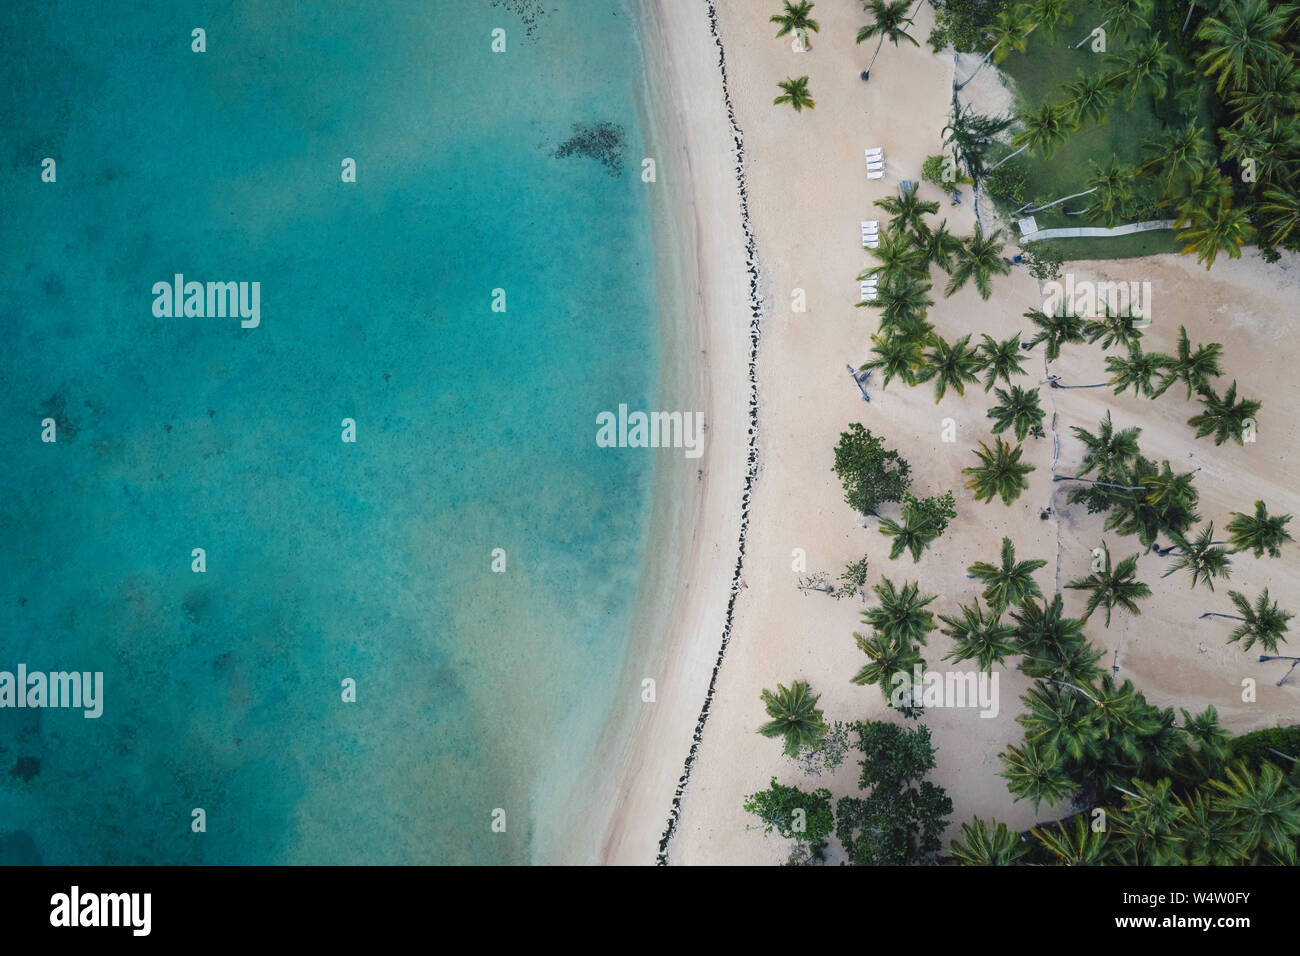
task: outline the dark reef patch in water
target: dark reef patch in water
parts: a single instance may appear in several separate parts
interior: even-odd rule
[[[621,176],[623,169],[622,152],[625,145],[625,135],[622,127],[612,122],[602,122],[594,124],[574,124],[573,135],[556,149],[553,155],[558,158],[565,158],[576,155],[591,158],[601,162],[610,176]]]

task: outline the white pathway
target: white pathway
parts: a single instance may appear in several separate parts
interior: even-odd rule
[[[1077,227],[1040,230],[1021,236],[1021,242],[1061,238],[1120,236],[1140,232],[1173,228],[1175,220],[1163,220],[1127,224],[1110,228],[1098,227]]]

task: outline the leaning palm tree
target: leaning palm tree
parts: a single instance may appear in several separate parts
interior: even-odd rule
[[[1084,212],[1084,218],[1090,222],[1100,221],[1108,228],[1114,226],[1134,196],[1134,188],[1137,172],[1133,166],[1122,163],[1113,155],[1108,165],[1104,167],[1094,162],[1091,163],[1092,174],[1085,184],[1093,191],[1093,196]]]
[[[1130,348],[1142,339],[1142,332],[1131,309],[1113,312],[1107,304],[1101,317],[1087,321],[1084,326],[1083,333],[1089,345],[1100,342],[1103,351],[1115,345]]]
[[[1116,38],[1126,37],[1136,28],[1143,30],[1148,28],[1147,16],[1152,9],[1152,0],[1111,0],[1103,9],[1104,20],[1078,43],[1075,48],[1082,46],[1094,37],[1095,32],[1105,27],[1110,27],[1110,33]]]
[[[905,674],[910,682],[914,667],[924,667],[924,662],[918,650],[912,645],[891,640],[882,634],[876,634],[869,639],[855,632],[854,637],[859,649],[868,657],[870,662],[862,667],[851,680],[854,685],[865,686],[878,683],[887,701],[896,683],[895,675]]]
[[[1079,813],[1067,821],[1056,821],[1054,831],[1047,827],[1032,827],[1031,832],[1050,853],[1056,858],[1060,865],[1073,866],[1093,866],[1104,865],[1110,831],[1093,829],[1088,823],[1087,814]]]
[[[1231,819],[1242,862],[1265,862],[1295,865],[1297,861],[1297,840],[1300,836],[1300,792],[1286,778],[1276,765],[1268,761],[1261,763],[1258,774],[1245,767],[1225,769],[1226,780],[1211,780],[1208,785],[1218,792],[1213,808]]]
[[[1042,26],[1049,39],[1054,41],[1056,33],[1056,28],[1062,24],[1068,24],[1073,22],[1073,12],[1068,0],[1032,0],[1028,8],[1029,19],[1037,26]]]
[[[1230,438],[1240,445],[1244,444],[1244,436],[1247,429],[1254,420],[1263,404],[1257,400],[1236,400],[1236,381],[1234,380],[1221,399],[1208,385],[1198,390],[1203,408],[1202,412],[1188,420],[1188,424],[1193,427],[1197,438],[1213,434],[1216,446],[1221,445]]]
[[[1230,512],[1231,519],[1226,526],[1233,552],[1253,551],[1254,557],[1259,558],[1266,552],[1273,558],[1280,557],[1282,544],[1293,541],[1291,534],[1284,527],[1293,519],[1291,514],[1269,516],[1264,501],[1257,499],[1253,516],[1238,512]]]
[[[860,367],[860,371],[883,371],[882,387],[886,387],[896,376],[909,386],[916,384],[915,371],[923,365],[922,343],[911,337],[897,334],[890,335],[872,335],[872,352],[877,356]]]
[[[1122,394],[1132,385],[1135,394],[1151,398],[1157,397],[1167,385],[1163,380],[1173,361],[1169,356],[1158,352],[1142,352],[1138,345],[1134,344],[1129,347],[1128,357],[1108,356],[1105,360],[1106,369],[1112,375],[1108,382],[1116,395]]]
[[[956,662],[975,660],[982,672],[991,673],[993,663],[1004,664],[1006,657],[1017,653],[1017,646],[1011,641],[1016,631],[1012,626],[1002,623],[997,612],[991,612],[987,617],[976,598],[972,606],[960,605],[961,618],[940,615],[940,620],[949,626],[940,630],[954,639],[954,648],[944,659]]]
[[[1004,766],[1000,773],[1007,781],[1008,790],[1012,793],[1016,800],[1027,799],[1031,801],[1037,814],[1040,803],[1045,801],[1052,806],[1076,788],[1066,773],[1059,755],[1027,741],[1022,747],[1012,746],[998,756]]]
[[[888,578],[882,578],[881,583],[872,587],[881,604],[863,612],[863,619],[878,633],[894,643],[901,645],[926,644],[928,634],[935,628],[932,612],[924,610],[926,606],[936,599],[937,595],[920,595],[918,582],[907,582],[899,591]]]
[[[1113,476],[1125,468],[1139,457],[1138,438],[1142,429],[1134,427],[1114,431],[1109,410],[1101,421],[1096,435],[1080,427],[1072,426],[1070,431],[1084,444],[1086,451],[1078,471],[1079,475],[1086,475],[1095,468],[1100,476]]]
[[[1001,544],[1000,565],[983,562],[976,562],[967,568],[968,573],[982,582],[985,586],[982,595],[994,613],[1000,614],[1005,608],[1022,605],[1031,598],[1043,596],[1032,574],[1048,563],[1040,558],[1016,562],[1014,546],[1009,538],[1003,536]]]
[[[769,17],[769,22],[780,24],[780,29],[776,35],[777,39],[793,32],[797,35],[805,34],[809,31],[814,32],[819,32],[819,23],[810,16],[811,11],[815,4],[806,0],[800,0],[796,3],[792,3],[788,0],[784,0],[784,12]]]
[[[1025,359],[1021,354],[1020,337],[1018,333],[1000,342],[991,337],[986,333],[982,333],[983,341],[979,347],[979,370],[984,373],[984,389],[986,393],[991,390],[999,378],[1010,386],[1012,374],[1020,375],[1025,374],[1024,363]]]
[[[1136,578],[1138,555],[1133,555],[1125,559],[1112,569],[1108,547],[1102,542],[1103,566],[1092,571],[1087,577],[1067,582],[1067,589],[1090,591],[1083,616],[1085,623],[1098,607],[1104,606],[1106,613],[1105,625],[1110,627],[1112,608],[1119,606],[1136,616],[1141,613],[1136,600],[1150,596],[1150,587]]]
[[[1019,834],[1008,829],[1005,823],[997,822],[995,828],[977,818],[973,818],[971,823],[962,823],[962,838],[951,842],[952,855],[964,865],[975,866],[1006,866],[1015,865],[1025,856],[1029,849],[1023,842]]]
[[[1268,589],[1264,588],[1253,606],[1241,592],[1229,591],[1228,595],[1241,614],[1232,615],[1215,612],[1205,612],[1199,617],[1221,617],[1241,621],[1228,638],[1227,643],[1243,641],[1243,650],[1248,651],[1257,643],[1271,654],[1276,654],[1279,642],[1285,642],[1284,634],[1289,630],[1287,622],[1295,615],[1279,608],[1276,602],[1270,603]]]
[[[886,39],[896,46],[904,39],[919,47],[919,43],[906,31],[913,21],[908,15],[910,0],[864,0],[864,8],[873,16],[873,22],[859,30],[855,41],[860,44],[874,37],[880,37],[877,46],[866,72],[869,73]]]
[[[1212,521],[1193,541],[1181,534],[1173,532],[1170,536],[1176,548],[1176,561],[1161,577],[1167,577],[1181,570],[1190,570],[1192,574],[1192,588],[1201,580],[1213,591],[1215,578],[1229,579],[1231,562],[1226,550],[1221,546],[1224,542],[1214,542],[1213,537],[1214,530]]]
[[[1064,86],[1065,91],[1068,95],[1069,123],[1077,128],[1089,121],[1105,123],[1108,117],[1109,108],[1117,93],[1117,89],[1108,80],[1105,74],[1098,72],[1086,73],[1079,71],[1076,80]]]
[[[1039,330],[1025,345],[1028,349],[1042,342],[1046,342],[1046,359],[1051,362],[1059,358],[1062,344],[1076,344],[1085,342],[1084,332],[1085,320],[1078,316],[1066,314],[1048,314],[1036,309],[1024,312],[1024,317],[1029,319]]]
[[[934,347],[926,354],[926,363],[916,376],[917,383],[927,382],[933,379],[935,384],[935,404],[940,403],[949,387],[960,396],[964,396],[964,384],[979,382],[976,373],[980,365],[975,349],[969,347],[970,334],[968,334],[950,344],[935,335]]]
[[[1066,104],[1043,103],[1036,111],[1022,114],[1020,118],[1023,129],[1011,139],[1011,146],[1018,147],[1013,156],[1026,149],[1031,149],[1045,160],[1050,159],[1055,150],[1076,127],[1071,113]]]
[[[889,196],[875,200],[874,205],[886,211],[892,217],[887,229],[897,232],[909,232],[922,240],[930,230],[922,218],[925,213],[934,214],[938,212],[939,203],[934,201],[921,201],[917,196],[917,184],[913,183],[897,196]]]
[[[983,234],[981,225],[977,222],[972,236],[956,255],[950,280],[944,291],[945,296],[950,296],[972,279],[982,299],[987,300],[991,294],[991,278],[993,274],[1008,275],[1012,268],[1001,257],[1002,246],[1002,232],[998,229],[986,238]]]
[[[1195,34],[1204,45],[1204,51],[1197,58],[1197,67],[1210,77],[1218,76],[1216,90],[1222,92],[1225,87],[1236,90],[1248,86],[1250,77],[1265,64],[1275,59],[1279,54],[1275,38],[1284,30],[1295,11],[1295,7],[1287,4],[1275,4],[1265,0],[1238,0],[1232,3],[1221,4],[1215,15],[1202,20]]]
[[[1009,391],[998,388],[994,391],[1000,403],[987,411],[987,416],[995,421],[991,432],[998,434],[1010,427],[1014,432],[1018,441],[1023,441],[1031,429],[1041,429],[1044,413],[1039,403],[1038,388],[1023,389],[1018,386],[1012,386]]]
[[[1189,401],[1193,393],[1209,386],[1210,377],[1222,375],[1220,363],[1224,348],[1218,342],[1200,346],[1192,350],[1185,327],[1180,325],[1176,353],[1168,372],[1170,384],[1175,380],[1182,381],[1186,386],[1186,396]]]
[[[1107,60],[1118,67],[1123,74],[1129,90],[1128,105],[1131,110],[1139,91],[1145,87],[1149,89],[1155,99],[1163,99],[1167,93],[1170,73],[1177,65],[1175,59],[1168,51],[1168,43],[1156,35],[1150,35],[1133,49],[1125,51],[1123,55],[1107,54]]]
[[[981,463],[977,466],[964,468],[962,473],[972,476],[965,485],[974,492],[976,500],[987,502],[997,495],[1008,507],[1028,485],[1026,475],[1034,470],[1034,466],[1021,463],[1022,447],[1018,444],[1013,450],[1009,444],[995,436],[991,450],[982,440],[974,453]]]
[[[804,108],[813,109],[815,105],[808,89],[809,77],[805,75],[797,79],[791,78],[779,82],[778,86],[784,92],[773,100],[774,105],[790,104],[796,112],[801,112]]]
[[[801,750],[817,747],[830,729],[823,720],[823,712],[815,706],[820,696],[811,693],[809,685],[806,681],[793,681],[789,689],[778,683],[776,694],[766,688],[760,693],[768,716],[772,719],[760,726],[759,733],[769,738],[784,737],[784,753],[795,758]]]

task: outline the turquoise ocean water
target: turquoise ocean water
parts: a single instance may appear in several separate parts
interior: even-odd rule
[[[0,861],[49,863],[495,863],[527,861],[539,828],[566,825],[529,804],[539,775],[565,775],[585,759],[611,709],[646,541],[654,459],[595,447],[595,414],[620,402],[653,408],[659,381],[655,260],[644,184],[640,52],[630,12],[612,0],[244,3],[78,1],[0,7],[0,231],[5,294],[1,300],[0,669],[104,671],[104,716],[90,721],[74,710],[0,710]],[[261,327],[246,330],[231,318],[154,318],[152,284],[180,272],[190,279],[260,281]],[[621,127],[621,176],[594,157],[553,155],[579,123]],[[39,441],[44,417],[58,421],[58,443]],[[40,182],[42,158],[57,160],[57,183]],[[342,158],[357,160],[357,183],[340,182]],[[207,53],[190,52],[192,28],[206,29]],[[492,28],[506,29],[507,53],[490,51]],[[341,442],[342,419],[356,419],[357,443]],[[194,547],[206,549],[207,573],[190,571]],[[356,679],[357,703],[341,701],[342,679]],[[207,833],[191,833],[192,809],[206,811]],[[490,573],[493,548],[505,549],[506,573]],[[506,313],[490,311],[494,288],[506,289]],[[490,831],[494,809],[506,810],[506,833]]]

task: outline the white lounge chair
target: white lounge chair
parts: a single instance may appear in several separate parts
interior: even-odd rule
[[[883,171],[885,168],[885,163],[881,161],[869,163],[867,166],[868,171]]]
[[[874,221],[863,221],[862,225],[864,230],[874,232],[878,231],[879,225],[879,221],[872,220]]]
[[[868,148],[864,151],[867,159],[883,157],[883,149],[878,147],[873,148]]]
[[[879,249],[879,240],[876,236],[864,242],[864,248],[871,249]]]
[[[884,172],[880,170],[873,171],[868,171],[867,178],[870,180],[875,180],[884,178]]]

